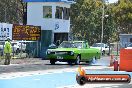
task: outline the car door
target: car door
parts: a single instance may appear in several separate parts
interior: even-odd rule
[[[84,61],[86,61],[91,58],[92,58],[92,56],[91,49],[87,47],[86,42],[84,42],[83,45],[81,57],[83,58],[80,58]]]

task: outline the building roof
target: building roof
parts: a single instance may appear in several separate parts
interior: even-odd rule
[[[119,34],[119,36],[132,36],[132,34]]]
[[[74,0],[23,0],[23,2],[62,2],[71,3],[75,3]]]

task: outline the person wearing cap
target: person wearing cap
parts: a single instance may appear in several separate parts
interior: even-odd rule
[[[12,46],[10,40],[11,42],[10,38],[7,38],[7,39],[5,43],[4,49],[5,57],[5,63],[3,64],[8,65],[10,64],[11,55],[12,51]]]

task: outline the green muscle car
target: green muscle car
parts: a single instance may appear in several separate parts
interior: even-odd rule
[[[89,47],[88,42],[82,41],[63,41],[59,46],[58,48],[54,49],[48,49],[46,52],[47,56],[46,54],[47,59],[49,59],[51,64],[55,64],[56,61],[68,62],[68,64],[72,64],[73,63],[78,64],[82,61],[83,61],[87,62],[92,61],[93,58],[98,59],[100,59],[100,56],[101,54],[99,49],[91,48]]]

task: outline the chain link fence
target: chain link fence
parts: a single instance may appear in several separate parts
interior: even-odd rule
[[[38,62],[38,60],[41,60],[37,58],[33,58],[36,57],[37,48],[39,48],[33,44],[37,43],[35,42],[12,42],[12,47],[11,60],[11,64],[15,64],[26,63],[31,63]],[[3,65],[5,60],[4,47],[5,42],[4,41],[0,41],[0,65]]]

